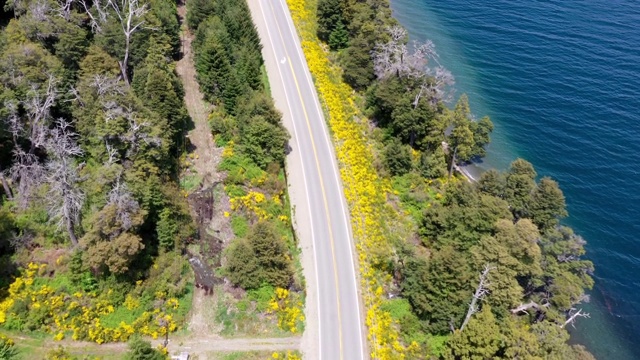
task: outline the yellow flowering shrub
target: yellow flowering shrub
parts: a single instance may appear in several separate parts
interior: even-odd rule
[[[300,295],[283,288],[276,288],[274,296],[269,303],[269,309],[271,313],[275,313],[278,319],[278,325],[280,329],[293,333],[301,332],[305,318],[303,312],[303,303]]]
[[[180,303],[176,298],[165,299],[164,294],[154,299],[153,304],[161,304],[152,310],[142,312],[130,323],[122,321],[116,326],[105,325],[103,321],[117,310],[107,299],[91,292],[77,291],[72,294],[65,293],[63,289],[55,289],[45,282],[49,279],[38,275],[44,273],[46,265],[29,264],[20,277],[16,278],[9,288],[9,294],[0,304],[0,324],[11,329],[24,330],[22,329],[40,330],[54,335],[54,341],[65,339],[66,333],[71,333],[74,340],[89,340],[99,344],[110,342],[126,341],[135,333],[157,337],[176,330],[178,326],[172,314],[179,309]],[[128,293],[120,309],[135,310],[141,306],[140,300]]]
[[[341,70],[329,61],[328,54],[317,38],[315,30],[316,22],[314,13],[317,5],[315,0],[287,0],[288,5],[301,40],[301,45],[320,98],[328,116],[328,123],[331,131],[338,160],[346,198],[350,208],[353,232],[356,242],[366,314],[366,323],[372,358],[379,359],[402,359],[407,357],[407,350],[400,340],[398,329],[388,312],[382,310],[381,305],[384,300],[384,285],[390,282],[389,274],[376,270],[384,268],[384,257],[391,249],[383,230],[381,215],[390,213],[385,203],[387,195],[392,193],[390,182],[379,177],[373,165],[374,150],[372,145],[367,141],[365,124],[357,121],[361,115],[356,105],[356,100],[350,87],[341,81]]]
[[[285,352],[275,352],[271,355],[270,359],[281,360],[302,360],[302,357],[298,354],[300,353],[292,351],[289,351]]]

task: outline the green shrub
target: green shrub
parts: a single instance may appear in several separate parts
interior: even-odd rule
[[[269,303],[274,296],[275,292],[275,288],[270,285],[264,284],[259,288],[254,290],[250,290],[247,295],[249,300],[256,302],[256,309],[261,312],[266,312],[269,307]]]
[[[129,344],[129,352],[125,356],[125,360],[165,360],[167,357],[158,350],[153,348],[150,342],[141,339],[136,337]]]
[[[232,283],[245,289],[257,289],[265,283],[276,287],[288,288],[291,282],[293,274],[291,261],[285,244],[273,224],[266,222],[258,222],[251,230],[245,239],[238,239],[231,244],[227,253],[227,264],[224,271]]]
[[[383,153],[383,157],[385,165],[390,174],[394,176],[405,174],[411,170],[412,166],[411,150],[408,145],[403,145],[398,139],[394,139],[385,146]]]
[[[236,236],[236,237],[241,238],[245,237],[249,230],[249,224],[247,219],[242,215],[233,215],[231,219],[231,226],[233,231]]]
[[[5,360],[10,360],[18,358],[18,352],[16,348],[15,349],[15,344],[13,340],[5,336],[0,334],[0,359]]]

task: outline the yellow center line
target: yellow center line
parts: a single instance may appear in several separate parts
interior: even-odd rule
[[[325,212],[327,219],[332,257],[334,278],[336,290],[337,311],[339,327],[338,332],[340,355],[340,359],[343,359],[342,319],[341,317],[340,296],[339,285],[335,252],[334,241],[327,198],[318,158],[316,147],[311,128],[310,122],[297,79],[293,66],[287,52],[284,39],[278,24],[276,20],[276,26],[286,54],[287,61],[289,65],[300,100],[307,126],[310,138],[316,166],[318,173]],[[271,1],[268,1],[273,14],[276,14]]]

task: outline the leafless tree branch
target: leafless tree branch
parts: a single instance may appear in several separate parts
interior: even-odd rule
[[[24,151],[19,146],[15,147],[13,152],[14,158],[14,162],[9,172],[10,176],[14,182],[18,183],[18,205],[23,209],[27,207],[33,196],[33,190],[37,188],[41,183],[41,180],[44,175],[44,169],[36,155]]]
[[[464,320],[460,328],[461,332],[469,321],[472,315],[478,311],[477,301],[482,299],[489,292],[487,288],[490,285],[487,281],[487,277],[489,273],[495,267],[492,267],[487,263],[479,277],[479,282],[474,293],[473,298],[469,306],[469,308]]]
[[[577,318],[580,317],[586,318],[590,318],[590,314],[588,313],[584,313],[582,309],[578,309],[579,310],[575,311],[576,309],[572,309],[569,314],[570,314],[570,317],[559,327],[564,328],[567,324],[571,324],[575,328],[574,323]]]
[[[120,175],[117,179],[108,195],[107,205],[112,205],[116,207],[116,215],[117,219],[121,225],[121,231],[117,235],[123,232],[127,231],[133,227],[132,220],[132,216],[140,210],[139,205],[127,187],[126,183],[122,182]]]
[[[528,310],[532,308],[536,309],[537,310],[541,310],[541,311],[550,306],[550,303],[547,302],[541,305],[540,305],[533,301],[530,302],[525,304],[522,304],[515,308],[510,310],[512,314],[517,314],[523,312],[528,314]]]
[[[130,83],[128,75],[128,64],[130,52],[130,46],[132,35],[144,26],[145,22],[144,16],[149,10],[149,9],[146,3],[142,3],[138,0],[107,0],[107,4],[113,9],[120,23],[125,40],[125,50],[123,59],[119,62],[123,79],[128,86]]]
[[[57,86],[58,82],[54,75],[49,74],[46,91],[43,95],[37,85],[32,85],[31,89],[27,92],[27,96],[23,103],[23,105],[27,111],[29,118],[31,127],[31,131],[29,139],[31,143],[31,147],[30,152],[32,152],[37,148],[44,146],[46,140],[47,130],[47,123],[50,118],[50,109],[54,104],[58,94]]]
[[[85,197],[77,185],[80,180],[78,170],[79,166],[74,163],[74,157],[84,154],[75,141],[76,134],[71,131],[70,124],[63,119],[56,120],[56,127],[50,133],[46,143],[46,147],[49,159],[46,165],[47,174],[45,178],[49,186],[48,201],[50,218],[58,220],[58,229],[65,225],[73,246],[77,246],[78,242],[74,228],[79,219],[80,213]]]

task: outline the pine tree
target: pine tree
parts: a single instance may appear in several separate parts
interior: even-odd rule
[[[543,231],[557,225],[560,219],[567,216],[566,205],[564,196],[559,187],[557,182],[548,177],[543,177],[538,184],[533,192],[531,200],[530,215],[535,224]]]
[[[330,35],[328,41],[329,46],[333,50],[340,50],[348,46],[349,37],[349,33],[344,25],[342,20],[339,20]]]
[[[286,246],[271,223],[259,221],[251,230],[245,239],[237,240],[230,249],[227,255],[226,275],[231,282],[245,289],[255,289],[265,284],[277,287],[288,288],[292,280],[293,274],[291,260],[288,256]]]
[[[331,34],[337,26],[339,22],[343,22],[343,6],[341,0],[318,0],[317,11],[318,28],[317,33],[319,38],[324,41],[328,42]]]
[[[421,155],[419,165],[419,169],[422,176],[429,179],[435,179],[445,177],[447,172],[446,161],[444,150],[440,147],[437,147],[433,153],[429,154],[424,151]]]
[[[359,36],[349,41],[349,47],[345,49],[340,58],[340,62],[344,70],[342,76],[345,82],[358,91],[365,91],[375,78],[371,56],[372,47],[364,37]]]
[[[525,160],[518,159],[511,163],[510,168],[506,175],[505,198],[511,207],[512,212],[517,219],[530,216],[529,210],[531,203],[531,196],[536,186],[535,181],[536,172],[531,164]]]
[[[383,154],[385,165],[391,175],[396,176],[405,174],[411,170],[412,164],[411,149],[407,146],[403,145],[400,141],[395,138],[385,146]]]
[[[447,343],[444,355],[444,359],[448,360],[459,359],[493,359],[498,357],[502,344],[503,338],[500,333],[500,327],[489,306],[483,306],[483,309],[472,318],[468,325],[463,331],[457,330],[454,332],[453,336]]]

